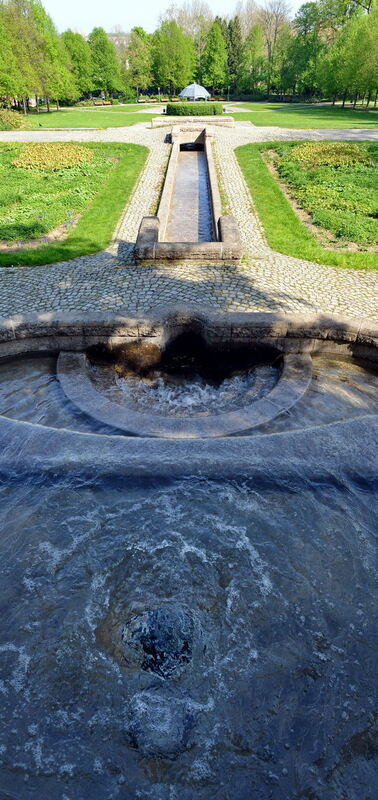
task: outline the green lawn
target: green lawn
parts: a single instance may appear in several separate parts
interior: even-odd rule
[[[281,105],[272,103],[240,103],[240,108],[249,108],[248,112],[236,112],[232,114],[235,120],[250,121],[257,126],[276,126],[286,128],[378,128],[378,112],[348,109],[343,109],[339,106],[300,106],[296,104]],[[41,129],[94,128],[101,129],[111,127],[121,127],[149,121],[158,114],[153,105],[139,105],[132,104],[125,106],[63,108],[59,111],[44,112],[38,115],[33,113],[28,118],[28,123],[32,129]],[[142,109],[147,109],[147,113],[137,113]]]
[[[18,144],[0,144],[0,239],[4,242],[19,244],[18,250],[0,252],[0,266],[9,266],[46,264],[100,251],[109,244],[119,218],[146,160],[148,149],[138,145],[109,143],[103,144],[86,143],[80,146],[92,152],[92,161],[55,171],[44,169],[25,169],[13,166],[12,162],[26,145]],[[42,244],[28,249],[21,245],[34,239],[43,240],[49,232],[58,227],[68,230],[65,240]]]
[[[129,107],[114,107],[60,109],[60,111],[51,111],[50,113],[30,114],[28,117],[28,124],[33,129],[42,129],[93,128],[123,127],[150,121],[158,113],[139,113],[127,110]]]
[[[263,150],[270,151],[280,147],[280,142],[245,145],[236,149],[236,154],[264,229],[269,246],[274,250],[288,255],[326,265],[351,268],[378,268],[378,254],[373,252],[358,252],[342,251],[322,246],[305,224],[301,220],[282,191],[277,181],[270,172],[261,154]]]
[[[309,128],[378,128],[378,111],[368,111],[348,109],[343,109],[338,106],[314,106],[298,107],[298,105],[283,106],[271,104],[243,104],[243,107],[254,109],[250,112],[236,112],[232,114],[235,120],[250,121],[257,126],[273,126],[298,129]]]

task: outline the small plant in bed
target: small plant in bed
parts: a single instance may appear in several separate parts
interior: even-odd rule
[[[378,268],[378,144],[374,142],[343,143],[325,141],[321,142],[274,142],[241,146],[236,152],[265,232],[268,243],[275,251],[325,265],[355,268]]]
[[[0,131],[8,131],[24,129],[28,127],[27,122],[27,118],[19,112],[9,109],[4,108],[0,108]]]
[[[308,142],[288,148],[277,148],[278,156],[275,161],[280,178],[288,185],[290,193],[301,208],[308,213],[313,224],[332,233],[337,240],[342,240],[362,246],[378,245],[378,207],[377,164],[373,160],[374,148],[378,157],[378,148],[351,143],[321,142]]]
[[[0,144],[0,266],[50,263],[102,250],[108,245],[118,220],[146,158],[147,148],[136,145],[112,144],[41,143],[19,144]]]

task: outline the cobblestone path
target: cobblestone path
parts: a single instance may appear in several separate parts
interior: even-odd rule
[[[230,267],[194,265],[138,267],[133,260],[133,246],[142,216],[155,212],[170,147],[166,140],[168,128],[151,130],[145,122],[132,127],[102,130],[40,131],[0,133],[0,141],[119,141],[146,144],[151,149],[146,166],[119,224],[111,246],[101,253],[47,266],[0,269],[0,312],[2,316],[29,311],[84,310],[144,311],[160,303],[175,302],[204,305],[224,310],[257,311],[267,310],[293,312],[323,311],[378,319],[378,271],[338,269],[319,265],[273,252],[267,245],[234,153],[234,147],[253,141],[269,141],[289,139],[335,139],[347,140],[378,139],[378,130],[292,130],[276,128],[263,128],[240,124],[233,129],[213,127],[217,158],[230,210],[238,220],[246,255],[241,265]]]

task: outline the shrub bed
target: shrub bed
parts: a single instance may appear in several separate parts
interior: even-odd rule
[[[108,245],[115,227],[147,155],[147,148],[138,145],[110,143],[91,143],[80,145],[88,154],[88,159],[69,168],[53,169],[14,168],[13,162],[21,156],[22,144],[0,144],[0,241],[17,249],[0,252],[0,266],[43,264],[68,259],[102,250]],[[59,240],[49,240],[49,234],[59,228]],[[37,240],[33,249],[27,246],[32,240]]]
[[[352,233],[348,226],[353,225],[353,235],[358,234],[359,218],[365,224],[377,226],[376,216],[366,216],[350,211],[350,204],[358,202],[361,212],[363,206],[372,208],[370,190],[374,191],[373,203],[377,195],[378,143],[358,144],[362,152],[367,152],[374,166],[356,163],[354,167],[341,167],[335,168],[323,166],[310,170],[311,174],[323,179],[327,178],[328,183],[321,186],[314,181],[315,193],[319,192],[318,210],[312,214],[312,220],[324,229],[331,222],[343,234],[332,242],[327,238],[323,246],[311,229],[300,218],[287,196],[283,192],[274,174],[269,170],[267,162],[273,162],[277,168],[280,161],[280,176],[282,183],[286,183],[289,195],[294,196],[294,191],[300,192],[307,186],[307,203],[310,203],[309,177],[298,162],[290,157],[290,153],[298,143],[271,142],[245,145],[237,148],[236,154],[244,175],[270,247],[277,252],[325,265],[362,269],[378,267],[378,253],[374,251],[347,249],[346,244],[352,240]],[[337,192],[338,202],[345,202],[344,211],[323,208],[333,192]],[[362,190],[358,199],[353,193]],[[322,217],[322,210],[328,219]]]
[[[73,143],[58,143],[31,143],[23,146],[19,155],[12,162],[13,166],[24,169],[31,169],[47,171],[54,171],[64,169],[71,168],[80,164],[90,162],[93,158],[93,152],[84,146]]]
[[[202,103],[198,102],[181,102],[176,104],[168,103],[166,113],[169,116],[218,116],[223,114],[223,106],[219,103],[210,103],[206,102]]]
[[[26,119],[24,115],[16,111],[10,110],[11,109],[0,108],[0,130],[6,131],[9,130],[14,130],[24,128],[26,125]]]
[[[276,145],[275,150],[277,155],[274,159],[280,178],[288,185],[290,193],[301,208],[310,214],[311,222],[333,234],[336,240],[344,240],[363,246],[378,245],[378,202],[377,175],[378,147],[374,145],[364,145],[352,143],[318,142],[307,142],[299,145]]]

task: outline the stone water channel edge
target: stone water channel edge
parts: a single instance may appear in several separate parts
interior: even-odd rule
[[[0,141],[118,141],[148,145],[150,152],[144,170],[118,225],[112,242],[108,249],[100,253],[46,266],[0,269],[0,312],[1,316],[30,311],[145,311],[159,304],[174,302],[205,306],[224,311],[283,311],[287,313],[326,312],[378,318],[378,276],[375,270],[353,270],[333,268],[276,253],[268,246],[234,153],[236,147],[251,142],[295,139],[378,140],[378,130],[292,130],[276,128],[258,128],[242,123],[231,129],[214,127],[215,155],[230,212],[237,219],[246,256],[241,264],[232,266],[199,265],[195,264],[137,266],[132,255],[141,217],[155,212],[170,148],[164,129],[152,130],[147,123],[139,123],[133,127],[102,130],[35,131],[0,134]]]

